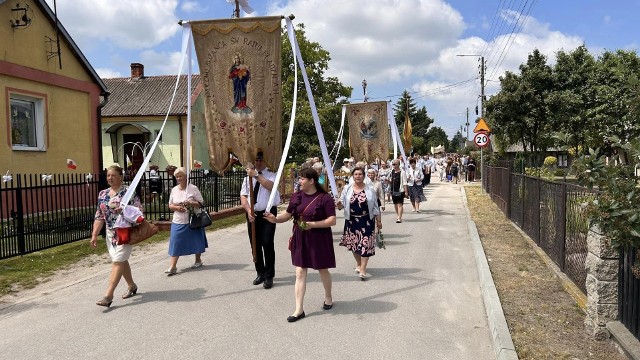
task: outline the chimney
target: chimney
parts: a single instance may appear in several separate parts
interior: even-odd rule
[[[144,65],[139,63],[131,63],[130,68],[131,66],[131,79],[133,80],[137,80],[143,78],[144,78]]]

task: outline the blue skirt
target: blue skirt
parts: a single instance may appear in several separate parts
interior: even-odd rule
[[[180,256],[204,253],[208,245],[204,229],[191,229],[188,224],[179,224],[171,223],[171,231],[169,243],[169,248],[168,252],[169,256]]]

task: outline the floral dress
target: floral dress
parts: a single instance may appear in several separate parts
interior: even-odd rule
[[[124,196],[127,190],[127,186],[122,186],[114,196],[109,196],[110,190],[109,188],[100,191],[98,198],[98,206],[95,215],[95,220],[104,220],[107,232],[107,235],[114,247],[117,243],[117,239],[114,225],[118,214],[115,210],[119,208],[121,200]],[[129,204],[137,207],[142,210],[141,202],[138,196],[134,194]]]
[[[391,192],[391,169],[380,169],[378,173],[380,183],[382,184],[383,191],[385,196]]]
[[[339,245],[344,246],[349,250],[363,257],[369,257],[375,255],[375,236],[374,232],[375,224],[375,219],[371,219],[369,215],[366,194],[364,190],[359,192],[354,192],[350,199],[350,214],[349,218],[345,220],[344,232]]]

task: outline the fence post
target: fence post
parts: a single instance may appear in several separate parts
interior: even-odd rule
[[[566,183],[563,181],[561,188],[561,198],[560,217],[562,221],[560,225],[561,227],[559,230],[562,240],[561,256],[560,261],[560,267],[564,273],[565,271],[566,245],[567,240],[566,237],[566,229],[567,213],[566,209],[567,195]]]
[[[609,338],[609,333],[606,327],[607,323],[618,319],[618,304],[619,300],[618,287],[619,267],[620,259],[618,253],[611,246],[609,239],[607,239],[605,234],[601,234],[599,228],[593,228],[589,230],[587,239],[588,251],[585,264],[587,271],[586,285],[587,295],[587,315],[584,323],[590,335],[599,340],[603,340]]]
[[[511,167],[510,165],[507,169],[508,174],[507,179],[508,177],[507,188],[507,217],[510,221],[511,219],[511,210],[512,194],[511,189],[512,181],[512,174]]]
[[[219,196],[218,192],[219,188],[219,179],[220,177],[218,172],[215,172],[214,181],[214,212],[218,213],[219,209]]]
[[[21,255],[24,255],[26,252],[25,235],[24,222],[24,212],[22,190],[22,178],[21,174],[16,174],[17,181],[16,200],[17,212],[16,210],[17,222],[18,250]]]

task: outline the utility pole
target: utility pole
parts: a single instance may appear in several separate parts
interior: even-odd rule
[[[480,56],[480,70],[481,92],[481,101],[480,118],[483,118],[484,114],[485,91],[485,60],[484,56]]]
[[[466,125],[465,123],[466,129],[466,139],[468,142],[469,138],[469,109],[467,106],[466,111]]]

